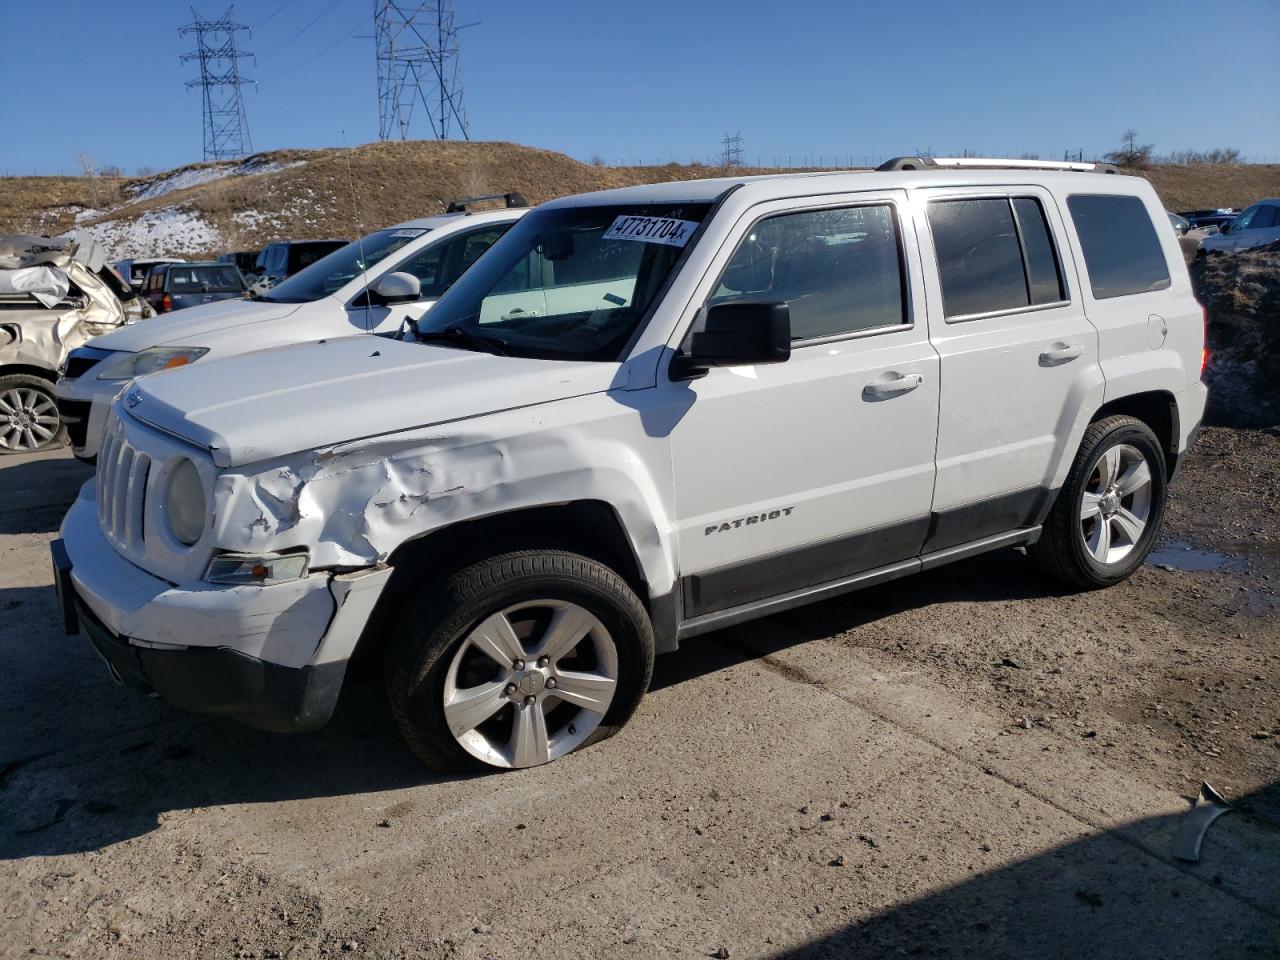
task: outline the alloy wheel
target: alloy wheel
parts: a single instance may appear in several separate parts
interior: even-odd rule
[[[33,387],[14,387],[0,394],[0,447],[7,452],[32,452],[45,447],[56,438],[60,427],[56,404],[48,394]]]
[[[489,765],[518,769],[547,763],[575,749],[598,728],[607,713],[617,687],[619,668],[617,646],[600,620],[582,606],[563,600],[539,599],[509,607],[486,618],[465,637],[452,658],[443,686],[443,709],[450,733],[468,753]]]
[[[1151,467],[1143,453],[1132,444],[1118,444],[1103,451],[1091,470],[1083,495],[1080,512],[1080,534],[1090,555],[1100,564],[1114,564],[1123,560],[1141,541],[1151,515],[1153,482]]]

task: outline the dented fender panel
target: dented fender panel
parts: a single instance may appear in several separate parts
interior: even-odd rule
[[[625,404],[609,393],[572,398],[555,403],[501,412],[461,423],[394,434],[223,471],[215,483],[213,540],[223,549],[249,552],[310,549],[313,567],[364,567],[383,563],[399,545],[455,523],[531,508],[588,500],[604,502],[614,508],[653,595],[671,590],[674,583],[675,558],[670,534],[671,474],[669,448],[662,436],[645,429],[661,416],[636,416],[637,393],[628,392]]]

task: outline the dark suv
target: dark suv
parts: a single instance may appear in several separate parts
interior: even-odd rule
[[[287,241],[268,244],[258,256],[255,269],[258,278],[252,288],[255,293],[261,293],[330,253],[346,245],[350,241],[348,240]]]
[[[213,261],[207,262],[162,264],[152,269],[143,285],[142,295],[159,314],[193,306],[228,299],[245,297],[248,287],[235,264]]]

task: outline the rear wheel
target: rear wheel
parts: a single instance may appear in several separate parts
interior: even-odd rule
[[[1165,459],[1161,445],[1148,426],[1131,416],[1112,416],[1092,424],[1086,432],[1073,466],[1043,529],[1040,541],[1030,549],[1031,556],[1050,574],[1087,589],[1108,586],[1127,578],[1141,565],[1155,543],[1167,493]]]
[[[52,385],[38,377],[24,374],[13,374],[0,377],[0,454],[14,454],[29,453],[53,447],[61,443],[64,433],[52,391]]]
[[[388,656],[386,683],[393,714],[410,748],[428,766],[445,772],[489,768],[520,768],[545,764],[616,732],[632,714],[648,686],[654,657],[652,630],[640,599],[615,572],[589,558],[561,551],[520,551],[477,563],[447,578],[438,590],[410,606],[402,615]]]

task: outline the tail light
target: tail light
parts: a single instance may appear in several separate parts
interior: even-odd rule
[[[170,312],[172,309],[172,300],[170,295],[166,293],[162,296],[160,304],[160,312]]]
[[[1203,330],[1202,352],[1200,373],[1202,379],[1209,361],[1208,338],[1208,327],[1207,308],[1202,306]]]

